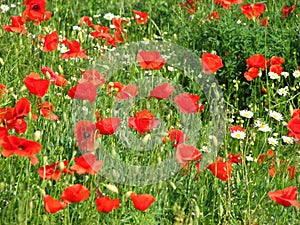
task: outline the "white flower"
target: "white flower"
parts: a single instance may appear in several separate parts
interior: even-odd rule
[[[4,13],[5,13],[9,11],[10,7],[8,5],[2,4],[0,7],[0,8],[3,14]]]
[[[252,118],[253,116],[253,112],[251,111],[246,110],[242,110],[238,113],[240,113],[240,116],[247,118]]]
[[[246,159],[246,161],[254,161],[253,157],[250,155],[245,157]]]
[[[242,131],[237,131],[239,130],[235,131],[231,133],[231,137],[238,139],[244,139],[246,135],[246,133]]]
[[[15,4],[11,4],[10,6],[11,8],[15,8],[17,6]]]
[[[174,67],[170,66],[167,66],[168,71],[174,71]]]
[[[273,72],[269,72],[268,75],[270,78],[270,79],[274,80],[275,79],[279,79],[280,77],[277,73]]]
[[[289,144],[293,144],[294,143],[294,139],[291,137],[286,136],[282,136],[282,138],[283,142]]]
[[[278,89],[277,93],[281,96],[286,96],[288,93],[288,86],[286,86],[286,87]]]
[[[94,18],[98,18],[101,17],[101,14],[96,14],[98,15],[93,15]]]
[[[283,72],[280,74],[286,78],[290,75],[289,74],[288,72]]]
[[[296,78],[300,77],[300,71],[298,70],[297,70],[293,72],[293,76]]]
[[[75,31],[80,31],[82,29],[78,26],[74,26],[71,28]]]
[[[270,116],[274,119],[278,121],[281,121],[283,118],[282,114],[271,110],[269,112],[269,116]]]
[[[261,125],[260,123],[258,127],[257,125],[259,131],[266,132],[270,132],[272,130],[269,126],[268,124],[261,123]]]
[[[115,15],[111,13],[108,13],[104,15],[104,19],[108,20],[112,20],[115,16]]]
[[[274,146],[278,145],[278,142],[275,138],[271,137],[269,139],[268,137],[268,142],[269,144]]]
[[[236,24],[237,22],[237,24],[241,24],[241,20],[237,20]]]
[[[66,47],[63,43],[62,45],[58,46],[58,50],[59,50],[61,54],[62,52],[62,54],[67,52],[68,50],[67,45]]]

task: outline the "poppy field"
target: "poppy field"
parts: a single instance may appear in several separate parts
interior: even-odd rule
[[[165,0],[132,1],[104,0],[100,1],[50,0],[26,0],[22,1],[0,0],[0,224],[80,224],[87,225],[110,224],[173,224],[177,225],[212,224],[299,224],[300,150],[300,0],[267,1],[229,0]]]

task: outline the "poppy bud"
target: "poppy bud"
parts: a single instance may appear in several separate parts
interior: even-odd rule
[[[4,61],[0,56],[0,63],[3,67],[4,64]]]

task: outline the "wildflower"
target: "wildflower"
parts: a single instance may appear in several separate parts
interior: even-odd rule
[[[149,98],[152,97],[159,99],[159,100],[164,98],[169,99],[173,92],[174,92],[174,88],[171,84],[167,83],[163,83],[163,84],[157,86],[153,89],[150,91]]]
[[[204,53],[202,56],[202,69],[205,74],[210,74],[216,72],[217,72],[217,70],[223,67],[223,63],[221,58],[217,55],[209,53]]]
[[[296,70],[293,72],[293,76],[296,78],[300,77],[300,71],[298,70]]]
[[[246,135],[246,131],[243,127],[239,126],[232,126],[230,129],[231,138],[232,137],[238,139],[244,139]]]
[[[269,139],[268,137],[268,142],[270,145],[277,146],[278,144],[278,142],[275,138],[271,137]]]
[[[245,110],[241,110],[240,112],[240,116],[247,118],[252,118],[253,116],[253,112],[251,111]]]
[[[51,213],[55,213],[65,208],[66,208],[66,203],[64,202],[60,202],[59,200],[55,199],[48,195],[44,195],[44,208],[46,212]]]
[[[284,190],[270,191],[268,192],[268,196],[275,202],[286,207],[292,206],[296,206],[298,207],[300,206],[296,199],[298,193],[297,191],[297,187],[290,186],[290,187],[283,189]]]
[[[294,143],[294,139],[291,137],[286,136],[282,136],[282,139],[284,143],[289,144],[293,144]]]
[[[84,201],[89,197],[90,193],[89,189],[80,184],[76,184],[68,187],[64,190],[60,197],[67,203],[80,202]]]
[[[95,202],[97,206],[97,210],[100,212],[106,213],[111,212],[111,211],[120,207],[120,199],[112,199],[108,196],[104,196],[106,197],[101,197],[97,198]]]
[[[106,13],[108,14],[105,14],[103,18],[107,20],[112,20],[115,16],[115,15],[111,13]]]
[[[283,118],[282,114],[271,110],[269,112],[269,116],[270,116],[274,119],[278,121],[281,121]]]
[[[279,79],[280,77],[277,73],[273,72],[268,72],[268,77],[269,75],[270,79],[275,80],[275,79]]]
[[[277,93],[281,96],[286,96],[288,93],[288,86],[286,86],[286,87],[278,89]]]
[[[133,203],[135,208],[138,210],[143,211],[147,210],[150,206],[155,200],[155,199],[152,195],[148,194],[144,194],[138,195],[134,192],[133,191],[130,195],[130,197]]]

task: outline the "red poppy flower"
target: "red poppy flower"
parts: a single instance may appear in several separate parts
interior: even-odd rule
[[[260,16],[266,9],[266,5],[262,3],[256,3],[254,4],[246,4],[242,6],[241,7],[242,13],[249,19],[256,18]]]
[[[197,161],[201,160],[202,156],[202,153],[195,147],[191,145],[184,144],[180,144],[177,146],[176,157],[177,162],[178,162],[184,165],[188,162],[191,161]]]
[[[121,120],[122,119],[116,118],[104,118],[106,119],[101,119],[100,121],[96,123],[96,127],[100,133],[101,134],[106,135],[110,135],[116,132],[116,131],[120,124]]]
[[[53,51],[57,49],[59,39],[58,36],[58,31],[55,31],[45,36],[44,42],[43,45],[43,51],[48,52]]]
[[[40,79],[39,74],[34,73],[30,73],[23,81],[25,85],[31,94],[33,94],[40,98],[44,96],[47,92],[49,88],[50,82],[49,80],[45,79]]]
[[[243,0],[215,0],[215,4],[221,4],[223,8],[228,9],[233,5],[236,4],[242,4],[243,2]]]
[[[76,184],[68,187],[64,190],[61,196],[60,196],[63,201],[67,203],[80,202],[84,201],[89,198],[90,193],[89,189],[80,184]]]
[[[244,73],[244,77],[248,82],[249,80],[249,82],[258,77],[259,77],[259,72],[260,72],[257,68],[253,67],[252,66],[249,70]]]
[[[68,82],[65,78],[64,75],[55,73],[52,69],[44,66],[43,65],[41,69],[44,75],[47,75],[47,72],[50,76],[50,82],[55,84],[57,86],[64,87],[62,88],[66,87],[66,86]]]
[[[74,87],[68,90],[68,96],[73,99],[88,100],[91,104],[96,100],[97,94],[97,90],[96,86],[93,83],[87,82],[83,83],[79,83]]]
[[[145,132],[149,132],[153,129],[159,125],[160,121],[154,119],[154,115],[148,110],[147,111],[146,109],[134,114],[134,117],[130,117],[128,121],[128,123],[129,127],[134,129],[138,131],[140,134],[144,134]]]
[[[106,213],[111,212],[111,211],[120,207],[120,199],[112,199],[108,196],[104,196],[106,197],[100,197],[96,199],[97,210],[100,212]]]
[[[94,31],[96,32],[91,32],[90,35],[91,35],[95,38],[99,38],[107,40],[106,41],[106,43],[104,44],[109,45],[110,45],[114,47],[116,47],[116,42],[112,34],[100,32],[98,31]]]
[[[167,83],[162,83],[164,84],[159,85],[152,90],[150,91],[149,98],[152,97],[159,99],[159,100],[164,98],[169,99],[170,97],[170,95],[172,95],[174,91],[174,87],[171,84]]]
[[[284,68],[280,65],[278,64],[274,65],[271,65],[270,69],[268,70],[271,72],[273,72],[279,75],[280,76],[283,71]]]
[[[86,50],[82,49],[80,43],[76,40],[71,41],[67,39],[66,39],[61,43],[65,45],[69,48],[69,50],[61,55],[60,54],[60,58],[68,59],[71,58],[76,58],[80,57],[84,59],[88,59],[88,56],[86,54]]]
[[[75,160],[76,164],[70,167],[70,169],[80,175],[86,173],[93,175],[97,174],[101,168],[103,164],[103,162],[99,160],[97,160],[97,156],[96,156],[92,154],[88,153],[83,155],[78,158],[75,158]]]
[[[280,65],[284,64],[284,59],[282,57],[274,56],[272,58],[271,56],[270,65],[275,65],[279,64]]]
[[[204,53],[202,56],[202,69],[205,74],[210,74],[216,72],[217,72],[217,70],[223,67],[223,63],[221,58],[217,55],[209,53]]]
[[[242,162],[242,158],[241,153],[236,154],[232,153],[228,154],[228,162],[231,163],[240,163]]]
[[[106,83],[105,79],[103,77],[98,71],[97,69],[91,69],[83,72],[83,78],[82,78],[77,82],[80,83],[90,83],[94,85],[96,87],[98,87]]]
[[[196,113],[201,112],[204,108],[205,107],[201,104],[196,103],[200,100],[200,96],[187,93],[183,93],[174,97],[174,101],[178,106],[181,112],[188,114],[189,113]]]
[[[134,84],[128,84],[119,91],[116,96],[115,101],[127,100],[136,96],[137,96],[138,92],[138,86]]]
[[[215,11],[210,14],[208,14],[208,20],[219,20],[220,18],[219,13],[216,11]]]
[[[58,201],[60,200],[55,199],[48,195],[44,195],[44,208],[46,212],[51,213],[55,213],[65,208],[66,208],[66,203],[62,202]]]
[[[55,110],[55,109],[51,103],[47,101],[44,101],[43,105],[39,100],[38,106],[40,110],[40,114],[44,116],[43,117],[47,119],[52,120],[58,121],[58,116],[53,113]]]
[[[36,25],[45,20],[49,20],[51,16],[52,13],[48,11],[46,11],[46,1],[44,0],[25,0],[24,4],[26,7],[26,8],[22,15],[26,22],[29,21],[36,21]]]
[[[134,18],[136,19],[138,25],[139,24],[146,24],[148,19],[148,13],[146,12],[141,12],[137,10],[133,10],[134,14]]]
[[[286,5],[284,6],[283,7],[281,11],[282,17],[284,19],[289,15],[293,13],[296,7],[296,5],[293,5],[290,7]]]
[[[31,104],[29,100],[25,98],[20,98],[13,109],[11,108],[7,108],[1,111],[2,116],[0,118],[0,122],[2,122],[2,120],[5,120],[5,123],[8,129],[14,129],[18,135],[26,132],[27,127],[27,123],[24,119],[28,114],[31,110]]]
[[[292,114],[292,118],[296,117],[300,117],[300,109],[295,109]]]
[[[160,53],[158,52],[144,51],[140,51],[137,55],[137,61],[141,67],[142,68],[146,70],[150,69],[151,70],[158,70],[165,65],[165,59],[161,57]]]
[[[4,141],[5,137],[9,136],[8,129],[5,127],[0,127],[0,147],[3,145],[1,144],[5,142]]]
[[[107,85],[107,89],[110,93],[116,91],[117,93],[121,91],[124,87],[125,85],[119,82],[111,82]]]
[[[38,173],[40,177],[40,179],[47,180],[52,180],[58,181],[61,176],[62,176],[62,172],[65,173],[71,174],[71,172],[66,168],[68,165],[68,161],[66,160],[62,162],[64,163],[56,162],[54,164],[42,166],[38,169]]]
[[[236,126],[231,126],[230,129],[230,133],[235,133],[233,132],[239,131],[246,132],[245,128],[242,127],[238,125]]]
[[[227,181],[229,178],[231,174],[232,169],[231,164],[233,163],[229,162],[214,162],[216,163],[209,164],[207,168],[212,171],[213,175],[220,179],[224,181]]]
[[[74,135],[76,139],[77,143],[77,145],[80,149],[82,152],[83,150],[90,151],[94,151],[95,137],[95,135],[96,127],[92,121],[85,120],[81,120],[75,125],[74,130]]]
[[[268,22],[269,18],[267,17],[263,19],[261,23],[261,26],[266,26],[268,29],[269,25]]]
[[[93,26],[92,22],[92,18],[88,16],[83,16],[85,17],[80,18],[79,23],[81,25],[89,25],[87,26],[92,27]]]
[[[296,199],[298,193],[297,191],[297,187],[291,186],[282,190],[273,191],[269,191],[268,193],[268,196],[275,202],[286,207],[293,206],[299,207],[300,206]]]
[[[112,22],[114,26],[117,31],[124,32],[123,29],[123,27],[122,27],[124,23],[128,23],[129,22],[125,19],[120,17],[114,17],[112,21]]]
[[[155,200],[155,199],[152,195],[148,194],[144,194],[138,195],[134,192],[132,193],[131,193],[130,197],[133,203],[135,208],[138,210],[143,211],[147,210],[150,206]]]
[[[6,136],[2,141],[2,148],[3,148],[2,152],[1,152],[4,157],[9,157],[14,154],[19,155],[17,156],[27,157],[30,159],[32,164],[35,165],[38,163],[38,159],[35,157],[39,152],[42,148],[42,146],[40,143],[22,138],[19,138],[15,136]]]
[[[174,147],[177,147],[178,145],[183,143],[188,140],[188,137],[183,131],[175,129],[172,129],[168,131],[168,135],[163,138],[163,143],[166,143],[168,139],[169,140],[173,142],[174,142]]]
[[[296,140],[300,140],[300,117],[297,116],[293,118],[289,121],[287,126],[290,131],[288,135],[294,137]]]
[[[12,16],[11,18],[12,24],[10,25],[3,25],[2,28],[7,32],[12,32],[25,34],[29,33],[27,31],[27,29],[25,25],[21,16]]]
[[[268,61],[263,55],[259,54],[256,54],[252,56],[246,60],[246,61],[248,68],[252,67],[265,69]]]

